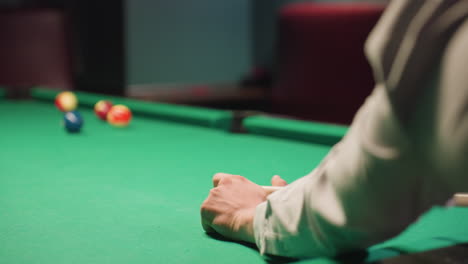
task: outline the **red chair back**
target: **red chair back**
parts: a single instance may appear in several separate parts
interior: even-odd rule
[[[273,110],[278,113],[296,116],[305,119],[346,124],[350,123],[355,113],[373,88],[374,82],[371,69],[364,55],[364,44],[367,37],[381,15],[384,9],[383,5],[359,3],[335,3],[319,4],[310,2],[291,4],[286,6],[281,10],[279,22],[279,66],[278,77],[273,88],[272,99]]]

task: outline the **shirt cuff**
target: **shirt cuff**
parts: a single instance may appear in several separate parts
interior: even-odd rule
[[[272,252],[277,252],[277,250],[272,250],[272,248],[276,248],[277,246],[269,240],[267,240],[265,232],[268,232],[268,219],[266,216],[267,212],[268,202],[266,201],[258,205],[257,204],[254,220],[254,233],[255,241],[261,255],[265,255],[267,252],[267,247],[269,248],[268,253],[272,254]]]

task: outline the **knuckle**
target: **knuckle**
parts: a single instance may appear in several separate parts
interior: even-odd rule
[[[202,217],[205,215],[208,210],[208,207],[205,201],[201,206],[200,208],[200,212]]]
[[[215,179],[220,178],[222,173],[215,173],[212,178]]]
[[[246,181],[247,179],[244,177],[240,175],[235,175],[235,179],[242,181]]]
[[[214,185],[215,187],[219,184],[224,180],[222,179],[224,179],[230,176],[230,174],[222,173],[217,173],[213,176],[212,181],[213,183],[213,187]]]
[[[219,181],[219,185],[228,185],[232,183],[232,178],[230,177],[224,177]]]
[[[219,172],[217,174],[216,172],[213,176],[213,180],[218,180],[228,176],[230,176],[230,174]]]
[[[215,196],[218,192],[218,188],[217,187],[215,188],[210,189],[209,194],[211,196]]]
[[[202,217],[203,218],[207,218],[208,215],[210,215],[210,213],[212,210],[212,209],[209,203],[208,202],[204,202],[201,206],[200,209],[200,213]]]

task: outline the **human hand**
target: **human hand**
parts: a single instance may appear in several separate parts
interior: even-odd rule
[[[271,181],[271,185],[274,186],[286,186],[287,184],[287,182],[278,175],[276,175],[272,177]]]
[[[202,226],[207,233],[216,232],[230,239],[255,243],[253,229],[253,221],[256,206],[266,200],[267,194],[265,190],[260,186],[239,175],[234,175],[223,173],[216,173],[213,178],[213,186],[207,198],[203,203],[201,207],[201,214]],[[274,175],[271,181],[273,186],[283,186],[287,183],[278,176]]]

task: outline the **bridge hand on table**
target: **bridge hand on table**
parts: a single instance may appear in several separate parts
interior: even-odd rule
[[[253,231],[253,221],[256,206],[265,201],[267,197],[274,189],[260,186],[241,176],[222,173],[216,173],[213,178],[213,187],[208,196],[201,206],[201,219],[204,230],[208,233],[216,232],[227,238],[239,241],[244,241],[254,243],[255,241]],[[272,186],[284,186],[288,184],[276,174],[271,180]]]

